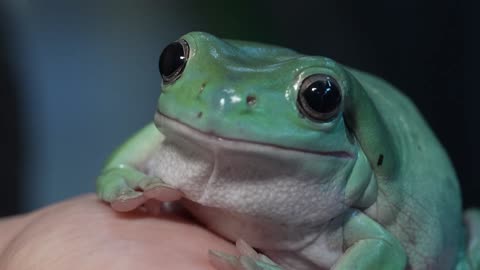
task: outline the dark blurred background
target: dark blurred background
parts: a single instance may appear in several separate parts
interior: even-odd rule
[[[93,191],[95,178],[108,154],[133,132],[151,120],[159,90],[160,80],[157,70],[157,60],[162,48],[185,33],[194,30],[208,31],[220,37],[260,41],[289,47],[304,53],[328,56],[340,62],[381,76],[400,88],[417,104],[450,154],[460,179],[466,207],[480,206],[478,177],[474,170],[478,162],[480,105],[475,104],[479,99],[478,56],[480,22],[478,1],[432,0],[378,1],[302,1],[247,0],[239,1],[168,1],[53,1],[5,0],[0,5],[0,122],[2,129],[0,133],[2,184],[0,188],[0,216],[27,211],[82,193]]]

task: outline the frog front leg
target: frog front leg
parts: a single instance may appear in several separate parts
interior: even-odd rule
[[[339,259],[332,268],[334,270],[347,270],[354,269],[363,270],[372,269],[395,270],[401,270],[405,269],[407,262],[407,257],[404,248],[396,238],[382,226],[372,219],[360,211],[354,211],[348,218],[345,223],[343,228],[345,253]]]
[[[332,267],[331,270],[369,270],[373,269],[392,270],[404,270],[407,263],[407,257],[405,251],[400,243],[395,237],[379,224],[363,213],[359,211],[354,211],[347,216],[343,229],[345,252]],[[210,256],[213,264],[217,270],[222,270],[240,269],[243,270],[281,270],[282,268],[263,255],[256,253],[253,249],[249,249],[248,245],[242,241],[237,241],[237,248],[241,256],[235,256],[217,252],[211,252]]]
[[[97,194],[99,198],[111,204],[113,209],[124,212],[132,210],[152,200],[164,201],[173,201],[182,198],[182,193],[167,184],[157,177],[147,175],[141,170],[142,164],[150,158],[152,154],[160,148],[164,137],[156,128],[152,122],[141,130],[114,152],[97,179]],[[152,206],[156,204],[148,204]]]

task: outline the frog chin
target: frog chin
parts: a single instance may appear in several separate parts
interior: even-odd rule
[[[189,200],[195,203],[192,211],[202,222],[221,231],[226,219],[232,219],[244,224],[255,224],[260,228],[268,229],[273,224],[279,224],[277,230],[289,232],[289,228],[305,228],[305,231],[318,231],[318,226],[322,226],[345,211],[346,207],[343,203],[343,184],[354,163],[353,159],[331,155],[322,155],[251,142],[223,138],[202,132],[158,112],[155,117],[155,123],[166,137],[162,149],[148,166],[151,174],[159,177],[167,183],[181,190]],[[211,217],[216,208],[219,212],[212,216],[225,217],[220,221]],[[241,235],[243,230],[240,225],[236,234]]]

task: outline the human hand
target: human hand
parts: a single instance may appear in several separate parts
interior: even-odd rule
[[[33,269],[38,270],[81,269],[98,270],[113,269],[118,270],[129,269],[156,270],[160,269],[189,270],[193,269],[214,270],[208,259],[208,250],[211,249],[233,254],[237,253],[233,245],[187,218],[168,213],[162,213],[157,217],[138,211],[130,213],[119,213],[114,211],[107,205],[101,202],[93,195],[85,195],[64,202],[58,203],[25,215],[0,220],[0,270],[16,270]]]

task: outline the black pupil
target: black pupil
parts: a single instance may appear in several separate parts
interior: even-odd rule
[[[181,43],[175,42],[168,45],[163,51],[160,57],[159,65],[159,69],[162,76],[167,77],[174,75],[176,71],[180,69],[185,63],[186,59],[184,49]]]
[[[306,102],[311,109],[319,113],[327,113],[331,112],[335,110],[339,104],[341,100],[341,95],[339,90],[336,84],[327,79],[316,81],[309,85],[302,94]]]

